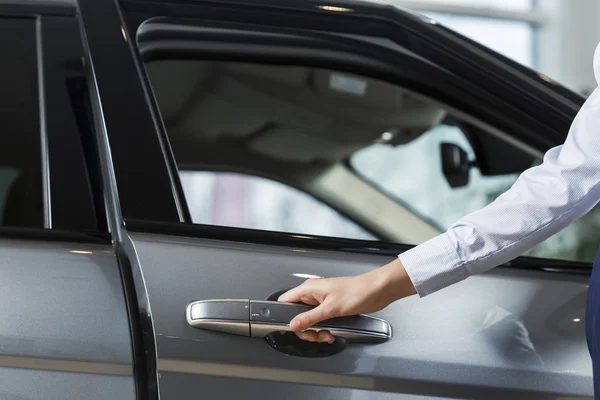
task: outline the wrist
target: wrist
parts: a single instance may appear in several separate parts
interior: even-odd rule
[[[376,275],[375,282],[376,290],[390,303],[400,299],[406,297],[416,294],[417,292],[410,278],[400,260],[397,259],[382,267],[377,270],[373,271]]]

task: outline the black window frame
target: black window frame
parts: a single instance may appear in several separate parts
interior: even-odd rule
[[[42,47],[44,78],[45,113],[48,144],[50,207],[52,218],[51,228],[69,231],[92,232],[108,232],[106,212],[104,204],[98,156],[95,141],[90,95],[88,87],[78,23],[74,15],[69,16],[40,16],[41,43]]]
[[[45,3],[24,0],[0,4],[0,19],[25,20],[35,26],[36,40],[35,44],[38,97],[36,107],[38,111],[40,144],[38,152],[42,176],[42,203],[44,218],[40,226],[0,226],[0,237],[31,238],[54,240],[90,241],[106,243],[110,241],[106,221],[106,213],[101,193],[90,177],[90,169],[95,161],[89,150],[83,147],[83,143],[93,132],[84,129],[91,126],[92,121],[84,115],[83,109],[75,109],[66,82],[70,76],[85,80],[85,71],[82,64],[83,51],[74,5],[63,2]]]

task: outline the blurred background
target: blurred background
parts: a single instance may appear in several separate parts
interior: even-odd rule
[[[498,1],[480,0],[387,0],[388,3],[414,10],[429,16],[450,28],[550,77],[575,91],[587,94],[596,87],[593,71],[592,60],[595,48],[600,40],[600,0],[502,0]]]

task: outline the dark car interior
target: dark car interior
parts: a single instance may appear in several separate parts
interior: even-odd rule
[[[353,171],[352,155],[377,143],[392,147],[406,146],[440,125],[459,126],[475,153],[470,160],[459,146],[448,143],[449,151],[438,150],[446,179],[452,187],[468,186],[469,169],[477,167],[483,175],[492,176],[518,173],[532,165],[534,157],[475,126],[457,118],[436,102],[387,82],[344,72],[310,67],[196,60],[153,60],[147,64],[148,75],[180,170],[233,172],[261,176],[293,186],[323,201],[356,221],[371,221],[373,217],[359,215],[361,207],[349,207],[341,204],[339,189],[332,189],[327,193],[314,187],[332,167],[342,165]],[[455,159],[453,151],[462,152],[464,158]],[[380,237],[395,240],[399,238],[380,233]],[[346,183],[352,187],[351,176],[346,176]]]
[[[392,131],[399,133],[394,139],[394,144],[407,143],[444,119],[446,112],[407,93],[392,85],[380,81],[332,71],[311,68],[197,61],[157,61],[148,65],[149,74],[172,144],[177,151],[179,164],[197,164],[199,159],[195,152],[207,148],[225,158],[222,162],[246,164],[250,167],[260,168],[260,161],[304,164],[339,162],[355,151],[381,138],[382,133]],[[238,154],[230,161],[226,158],[232,145],[244,148],[249,160],[240,159]]]
[[[210,169],[225,165],[232,168],[256,170],[268,173],[275,164],[281,167],[274,170],[285,171],[300,164],[309,170],[311,165],[341,162],[354,152],[377,141],[384,141],[394,146],[408,143],[444,121],[459,124],[444,108],[397,86],[378,80],[341,72],[307,67],[185,60],[165,60],[148,63],[147,68],[160,109],[180,166],[202,167],[199,162],[217,154],[219,159],[202,166]],[[478,166],[486,176],[519,172],[530,166],[533,158],[491,135],[486,134],[474,127],[463,125],[477,154]],[[381,137],[384,132],[392,133],[393,137]],[[507,156],[511,159],[510,163],[505,162]]]

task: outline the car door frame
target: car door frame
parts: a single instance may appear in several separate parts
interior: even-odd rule
[[[171,223],[176,231],[179,224],[190,224],[191,220],[182,187],[177,174],[177,165],[143,64],[144,56],[136,44],[139,27],[158,13],[171,14],[178,18],[187,12],[191,17],[202,15],[209,20],[219,17],[227,24],[256,21],[260,27],[276,32],[288,32],[281,26],[305,27],[303,33],[310,37],[309,31],[323,23],[335,33],[342,33],[391,35],[388,24],[393,21],[396,26],[404,24],[410,40],[427,36],[427,43],[435,43],[435,48],[443,48],[448,60],[461,61],[455,72],[460,72],[466,56],[454,57],[461,49],[486,61],[478,75],[513,68],[508,78],[520,71],[518,85],[504,80],[490,80],[486,93],[492,95],[499,106],[516,93],[508,90],[507,85],[522,91],[531,91],[537,99],[537,105],[560,106],[561,112],[551,116],[550,122],[544,113],[547,132],[530,141],[543,121],[531,124],[531,114],[525,118],[517,103],[513,108],[516,113],[511,124],[519,125],[524,136],[518,139],[538,154],[563,141],[569,126],[583,101],[582,97],[491,51],[464,38],[459,41],[456,34],[444,28],[433,31],[429,20],[392,7],[374,4],[358,5],[351,3],[360,19],[365,19],[372,24],[357,24],[354,15],[319,10],[320,4],[293,3],[291,8],[277,0],[255,0],[243,5],[221,2],[226,14],[212,3],[181,0],[165,5],[162,0],[144,2],[109,0],[79,0],[78,12],[88,64],[89,79],[103,165],[105,191],[108,197],[111,232],[117,232],[118,240],[123,240],[124,227],[135,230],[155,224],[158,231]],[[389,57],[400,50],[375,45],[364,52],[365,42],[342,42],[347,53],[336,53],[342,69],[358,68],[366,74],[400,81],[407,76],[394,74],[394,62]],[[471,111],[478,118],[488,117],[496,123],[507,122],[502,111],[475,102],[470,109],[456,111],[464,114]],[[240,52],[250,43],[231,42],[225,51],[211,47],[218,55]],[[198,227],[198,232],[228,232],[233,237],[240,237],[235,228]],[[390,248],[392,252],[403,251],[410,247],[399,244],[382,244],[381,248]],[[585,274],[590,264],[573,262],[572,266]],[[288,234],[289,245],[298,245],[297,239]],[[295,61],[311,55],[302,54],[285,60]],[[302,244],[311,247],[315,241],[310,239]],[[559,99],[552,95],[552,91],[565,95]],[[534,260],[518,264],[540,265]],[[367,248],[366,244],[355,241],[360,249]],[[259,41],[268,35],[249,37]],[[304,11],[305,15],[299,20],[297,11]],[[148,50],[164,54],[159,47]],[[257,57],[246,50],[245,57]],[[331,24],[330,18],[343,24]],[[241,229],[251,237],[255,234]],[[338,242],[334,237],[324,240]],[[422,56],[409,55],[417,60]],[[434,68],[426,72],[440,72]],[[433,32],[436,40],[428,37]]]
[[[102,384],[117,384],[122,398],[132,398],[134,394],[116,380],[126,377],[132,379],[131,362],[128,346],[130,328],[127,324],[126,310],[119,305],[123,297],[118,259],[112,257],[111,237],[104,222],[106,218],[104,203],[91,176],[96,161],[90,147],[81,144],[93,134],[76,123],[85,111],[72,106],[65,79],[83,76],[75,5],[62,1],[41,2],[33,0],[0,3],[0,19],[30,20],[36,35],[34,49],[37,71],[38,102],[35,116],[30,115],[39,125],[39,160],[42,171],[41,191],[43,195],[42,205],[44,217],[42,226],[0,226],[3,254],[16,255],[5,260],[4,271],[16,273],[3,283],[7,289],[33,289],[38,293],[24,294],[28,300],[8,298],[5,307],[21,317],[13,332],[3,336],[3,368],[13,376],[27,374],[34,379],[24,388],[19,380],[12,381],[1,390],[4,396],[20,392],[45,393],[49,396],[69,395],[99,398],[101,392],[115,394],[115,390],[102,388]],[[74,328],[81,322],[77,316],[93,313],[81,299],[68,292],[52,293],[56,288],[69,286],[83,288],[91,284],[84,293],[95,295],[89,299],[105,305],[114,301],[118,306],[112,310],[123,314],[109,326],[92,316],[86,328]],[[73,335],[64,334],[62,343],[53,336],[62,331],[74,331]],[[79,380],[82,385],[69,386],[65,378]],[[53,311],[40,304],[40,298],[45,298]],[[52,300],[64,300],[68,306],[63,308]],[[22,331],[28,324],[35,327],[24,335]],[[48,390],[47,383],[59,381],[58,385]],[[68,342],[79,335],[76,345]],[[64,114],[75,113],[75,118]],[[90,382],[96,387],[85,387]]]
[[[526,71],[510,62],[482,47],[441,29],[436,30],[420,17],[386,6],[349,3],[355,13],[345,16],[317,8],[327,4],[316,2],[310,4],[254,1],[244,4],[223,4],[174,2],[168,7],[158,1],[139,3],[132,1],[121,3],[117,0],[79,0],[78,13],[82,29],[99,151],[102,164],[104,194],[107,201],[108,225],[125,270],[124,283],[137,315],[140,334],[134,338],[135,371],[139,398],[158,399],[158,383],[153,325],[141,267],[126,231],[179,235],[255,243],[395,256],[410,246],[330,238],[300,237],[296,235],[207,226],[193,226],[178,177],[176,163],[136,43],[139,22],[161,13],[187,18],[200,15],[228,20],[232,23],[251,20],[273,29],[280,25],[291,27],[318,28],[324,24],[340,34],[352,35],[371,34],[398,37],[394,29],[402,25],[402,34],[410,36],[409,40],[425,40],[433,47],[428,56],[457,60],[454,74],[474,70],[468,57],[474,55],[487,63],[473,78],[473,84],[480,84],[484,73],[515,75],[518,70],[521,81],[515,84],[504,79],[497,82],[497,102],[503,106],[487,113],[498,116],[507,111],[506,98],[515,93],[536,92],[525,95],[532,108],[549,107],[559,110],[545,127],[521,111],[512,123],[519,123],[532,131],[547,127],[547,136],[526,136],[522,140],[534,148],[546,148],[563,140],[566,129],[580,106],[579,99],[566,92],[564,103],[551,97],[552,90],[562,91],[530,71]],[[589,275],[589,265],[585,263],[568,263],[575,268],[565,271],[565,263],[523,258],[512,262],[507,266],[535,269],[553,267],[559,271]],[[388,71],[383,77],[393,79],[395,69],[385,62],[379,72]],[[372,53],[371,57],[381,56],[382,61],[389,61],[384,51]],[[136,13],[137,20],[128,19],[127,14]],[[446,53],[439,52],[442,47],[447,49]]]
[[[517,126],[524,144],[540,151],[561,143],[583,99],[554,83],[550,84],[532,71],[524,72],[521,66],[434,24],[424,22],[423,18],[390,7],[372,4],[354,5],[354,13],[324,12],[318,4],[285,6],[277,1],[269,3],[257,1],[231,5],[224,1],[218,6],[209,2],[177,1],[166,7],[161,1],[138,2],[111,0],[101,1],[79,0],[79,14],[85,29],[85,39],[90,56],[95,81],[101,88],[104,122],[110,141],[116,184],[120,194],[121,209],[126,219],[190,222],[189,212],[186,208],[182,188],[176,177],[177,166],[154,98],[137,44],[138,29],[143,22],[158,15],[172,15],[176,18],[203,16],[203,22],[219,17],[219,24],[237,24],[255,21],[256,26],[278,32],[294,29],[309,38],[314,28],[327,26],[328,31],[341,35],[368,35],[391,38],[412,44],[411,52],[419,45],[425,49],[414,58],[431,57],[432,61],[454,66],[448,75],[459,81],[460,85],[449,83],[449,89],[472,93],[470,103],[461,109],[488,119],[509,133]],[[357,68],[357,61],[372,64],[363,66],[367,74],[390,80],[402,79],[392,57],[403,49],[387,49],[382,45],[374,45],[365,51],[365,42],[347,42],[348,52],[364,56],[360,61],[354,56],[352,68]],[[551,107],[557,111],[543,121],[532,117],[540,107]],[[494,98],[485,102],[487,110],[477,102],[477,96]],[[491,80],[488,75],[503,73],[503,79]],[[474,58],[483,65],[476,67],[465,59]],[[553,91],[569,94],[559,99],[551,95]],[[231,43],[223,52],[235,52],[235,43]],[[515,117],[507,121],[504,117],[507,112]],[[432,68],[428,72],[442,74],[438,69]],[[432,94],[442,97],[447,90]],[[458,78],[458,74],[472,78],[468,80]],[[523,94],[524,99],[514,98],[515,94]],[[152,195],[152,204],[143,200]],[[435,90],[431,85],[422,90]],[[516,76],[515,82],[506,78]],[[135,155],[130,149],[135,144]],[[163,160],[159,166],[156,160]]]

